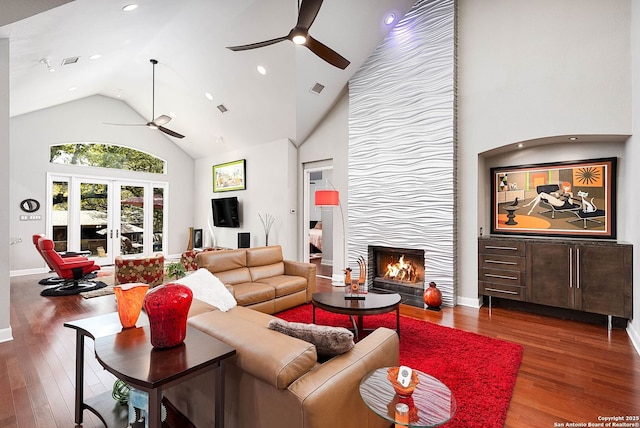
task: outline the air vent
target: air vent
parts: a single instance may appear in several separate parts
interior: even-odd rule
[[[320,94],[325,87],[325,86],[319,83],[315,83],[315,84],[310,90],[310,92],[316,94]]]
[[[62,64],[63,66],[77,63],[79,59],[79,57],[70,57],[62,60]]]
[[[228,111],[228,109],[222,104],[221,104],[217,106],[218,110],[222,113],[224,113]]]

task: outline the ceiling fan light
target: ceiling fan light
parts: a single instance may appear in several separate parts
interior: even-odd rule
[[[295,44],[302,45],[306,42],[306,36],[303,34],[298,34],[294,36],[293,36],[292,40]]]
[[[153,123],[149,123],[147,126],[151,129],[158,129],[158,127]]]

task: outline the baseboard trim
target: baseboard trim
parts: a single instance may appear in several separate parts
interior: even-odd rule
[[[14,270],[10,271],[10,277],[23,276],[37,274],[45,274],[50,272],[50,270],[46,268],[34,268],[30,269]],[[51,273],[54,275],[56,274]]]
[[[0,330],[0,343],[4,342],[11,341],[13,340],[12,331],[11,327],[8,328]]]
[[[475,308],[475,309],[479,309],[482,305],[482,297],[476,298],[470,298],[458,296],[456,302],[457,305]]]
[[[637,328],[640,324],[639,322],[628,322],[627,326],[626,331],[638,355],[640,355],[640,332]]]

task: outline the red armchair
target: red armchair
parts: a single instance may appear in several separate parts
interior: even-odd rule
[[[58,253],[62,257],[68,260],[75,259],[86,260],[87,258],[85,256],[90,254],[90,251],[85,251],[83,252],[72,252]],[[66,279],[59,277],[51,277],[40,280],[39,283],[42,285],[63,285]],[[43,255],[38,246],[39,239],[46,236],[43,234],[34,234],[32,237],[33,244],[38,252],[43,258],[49,267],[52,272],[55,271],[54,267],[45,259]],[[92,277],[90,274],[85,279]],[[92,275],[95,277],[95,274]]]
[[[55,250],[53,241],[42,236],[38,241],[38,248],[41,254],[47,263],[64,281],[62,285],[50,287],[42,291],[40,295],[47,296],[58,296],[74,294],[95,289],[100,287],[97,283],[85,281],[87,276],[100,269],[100,266],[95,264],[93,260],[81,257],[65,258],[61,257]]]

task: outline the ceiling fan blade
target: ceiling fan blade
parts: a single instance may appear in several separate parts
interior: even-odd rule
[[[185,136],[178,133],[162,126],[158,126],[157,130],[158,129],[164,133],[165,133],[173,137],[180,139],[184,138]]]
[[[308,35],[307,40],[304,45],[308,48],[319,57],[331,64],[341,69],[345,69],[350,63],[350,62],[332,49]]]
[[[122,126],[147,126],[147,124],[132,124],[114,123],[102,122],[102,123],[107,125]]]
[[[255,43],[246,45],[228,47],[226,48],[235,51],[239,51],[248,50],[252,49],[259,48],[271,45],[288,39],[288,36],[285,36],[273,39]]]
[[[164,115],[159,116],[153,120],[153,124],[157,125],[155,126],[160,126],[165,124],[169,122],[172,118],[170,116]]]
[[[322,4],[323,0],[303,0],[300,7],[296,28],[303,30],[308,30],[316,18]]]

